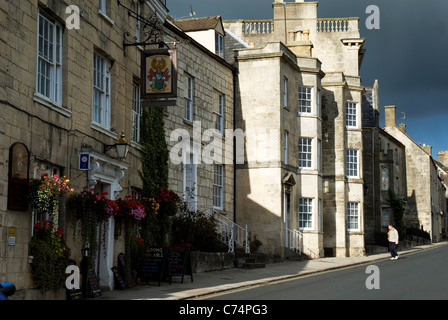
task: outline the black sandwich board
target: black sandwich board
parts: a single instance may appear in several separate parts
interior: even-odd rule
[[[169,284],[171,284],[171,277],[168,270],[167,266],[166,251],[164,248],[155,247],[151,247],[146,249],[145,258],[141,271],[141,279],[147,283],[152,280],[157,281],[159,287],[161,282],[161,281],[168,277]]]
[[[168,248],[168,266],[169,272],[171,277],[176,276],[181,277],[181,283],[183,283],[184,277],[186,275],[190,275],[191,279],[191,282],[193,282],[193,274],[191,265],[190,248],[183,246],[173,246]]]
[[[90,287],[90,294],[94,297],[102,296],[102,293],[100,288],[98,279],[94,271],[95,270],[90,269],[88,272],[88,279]]]
[[[126,285],[120,273],[119,272],[117,267],[112,267],[111,269],[114,275],[115,284],[115,288],[122,290],[124,290],[126,287]]]

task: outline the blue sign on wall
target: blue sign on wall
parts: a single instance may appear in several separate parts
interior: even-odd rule
[[[80,153],[79,158],[79,170],[89,170],[90,168],[90,154],[88,153]]]

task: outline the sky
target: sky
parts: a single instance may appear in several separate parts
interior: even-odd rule
[[[362,85],[371,87],[376,79],[379,85],[380,126],[384,128],[384,105],[396,105],[396,123],[406,123],[406,132],[415,142],[432,146],[432,157],[437,160],[439,151],[448,149],[448,0],[320,0],[318,7],[318,18],[359,17],[360,36],[365,39],[364,47],[366,52],[361,69]],[[215,16],[220,15],[223,20],[246,19],[273,19],[272,0],[165,0],[170,15],[177,19],[190,17],[191,10],[195,13],[195,17]],[[379,29],[367,29],[366,22],[371,15],[371,11],[366,12],[367,7],[374,4],[379,10]],[[295,2],[292,0],[285,0],[285,2]]]

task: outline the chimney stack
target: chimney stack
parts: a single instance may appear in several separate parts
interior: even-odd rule
[[[392,127],[396,126],[396,122],[395,113],[396,108],[395,105],[390,105],[392,106],[385,106],[385,127]]]
[[[448,166],[448,151],[440,151],[438,154],[438,161],[444,165],[444,166]]]
[[[406,133],[406,124],[402,123],[400,125],[399,123],[399,128],[402,132]]]
[[[428,145],[424,144],[423,143],[422,147],[427,154],[431,156],[432,154],[432,147]]]

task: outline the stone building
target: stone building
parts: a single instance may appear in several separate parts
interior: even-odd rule
[[[403,144],[406,150],[405,154],[406,170],[406,212],[404,216],[404,225],[425,231],[429,233],[432,241],[440,241],[442,238],[442,229],[445,225],[443,213],[446,212],[446,188],[444,180],[444,169],[433,159],[431,146],[425,144],[421,145],[417,143],[410,137],[406,133],[406,128],[404,124],[396,125],[396,106],[385,106],[385,126],[384,130],[391,136]]]
[[[382,240],[377,236],[384,236],[384,232],[387,232],[387,226],[394,223],[394,216],[389,202],[390,190],[399,198],[403,200],[407,199],[406,180],[406,150],[404,145],[379,126],[378,82],[376,81],[372,88],[367,88],[362,104],[363,120],[362,126],[364,151],[363,155],[364,171],[364,220],[365,238],[366,246],[374,245]]]
[[[273,19],[260,21],[224,21],[224,27],[236,50],[233,60],[238,68],[236,112],[236,125],[246,132],[245,163],[236,167],[237,223],[248,224],[251,231],[259,235],[263,243],[262,249],[267,253],[285,256],[292,240],[300,242],[300,250],[311,257],[328,256],[351,256],[364,254],[364,210],[362,121],[361,104],[364,90],[359,73],[364,53],[363,45],[364,39],[360,38],[357,19],[352,18],[324,19],[317,18],[317,2],[294,1],[289,3],[278,0],[273,3]]]
[[[28,299],[41,297],[39,290],[33,290],[29,260],[29,243],[37,218],[26,204],[26,190],[16,187],[46,173],[67,177],[77,193],[85,186],[100,192],[107,192],[111,199],[123,198],[141,191],[139,129],[143,108],[161,104],[160,99],[141,102],[141,60],[142,46],[123,46],[124,42],[131,38],[138,42],[143,40],[145,30],[142,21],[129,14],[129,10],[152,21],[158,21],[164,42],[170,47],[177,60],[177,99],[166,107],[165,118],[166,139],[171,152],[181,136],[193,142],[185,149],[179,162],[169,161],[169,186],[180,195],[194,193],[193,205],[217,210],[233,218],[233,167],[232,154],[220,153],[219,144],[214,149],[216,158],[210,163],[192,161],[210,144],[213,136],[218,141],[227,139],[224,129],[233,127],[233,78],[234,68],[215,53],[204,47],[168,20],[165,1],[128,1],[125,6],[113,0],[89,1],[73,0],[69,9],[62,1],[48,0],[26,0],[18,2],[2,1],[0,5],[0,109],[0,272],[0,280],[14,282],[18,290],[16,297]],[[123,235],[115,234],[114,219],[109,219],[104,246],[97,256],[96,269],[102,288],[113,289],[113,275],[111,269],[116,263],[118,253],[124,250]],[[79,264],[81,259],[80,237],[73,239],[73,233],[79,233],[79,228],[72,229],[71,217],[61,207],[58,224],[66,231],[66,239],[74,260]],[[115,148],[111,147],[123,132],[130,146],[127,158],[119,158]],[[80,152],[90,154],[90,170],[79,171]],[[8,242],[10,230],[14,230],[14,240]],[[217,129],[207,136],[204,134],[207,129]],[[195,128],[201,138],[194,140]],[[72,6],[79,8],[79,16],[74,10]]]

